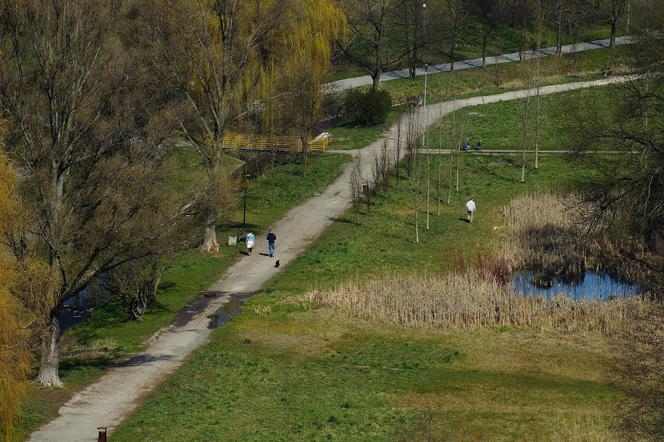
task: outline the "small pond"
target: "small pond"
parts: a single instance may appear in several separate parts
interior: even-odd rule
[[[515,274],[513,278],[513,284],[517,292],[527,296],[535,296],[550,299],[559,295],[566,295],[573,300],[604,300],[630,298],[640,293],[640,286],[621,281],[608,275],[589,271],[585,272],[581,278],[572,282],[564,281],[557,278],[551,278],[551,287],[539,287],[532,282],[539,274],[529,271],[522,271]]]
[[[61,333],[62,333],[67,329],[83,321],[89,313],[98,306],[98,301],[90,296],[87,290],[82,290],[79,294],[67,299],[59,310],[58,315]]]

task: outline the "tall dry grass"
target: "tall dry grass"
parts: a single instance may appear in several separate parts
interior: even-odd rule
[[[525,268],[538,270],[551,275],[567,276],[577,274],[584,271],[591,255],[590,248],[595,242],[583,223],[584,213],[592,209],[583,204],[579,197],[572,195],[561,195],[546,193],[519,196],[514,199],[505,207],[504,211],[508,232],[503,248],[503,255],[513,268]]]
[[[625,227],[625,221],[620,219],[621,214],[600,211],[594,203],[577,194],[563,195],[547,193],[539,193],[520,196],[512,200],[504,210],[508,233],[502,251],[503,258],[512,268],[537,270],[547,275],[573,279],[587,269],[604,272],[628,280],[644,283],[652,276],[652,265],[647,262],[643,241],[629,234]]]
[[[454,272],[434,277],[413,276],[376,279],[366,283],[351,281],[330,290],[314,290],[307,295],[308,300],[324,306],[329,306],[362,318],[385,321],[408,326],[460,329],[482,326],[522,326],[544,330],[556,329],[561,331],[584,332],[596,331],[609,335],[617,335],[630,327],[630,323],[648,303],[640,299],[617,299],[609,301],[574,301],[563,295],[551,300],[535,297],[526,297],[516,292],[511,282],[513,270],[525,268],[540,271],[551,276],[572,277],[581,275],[587,266],[598,267],[602,252],[612,241],[604,224],[588,230],[584,215],[593,209],[578,196],[542,193],[521,196],[513,200],[504,210],[508,231],[501,256],[488,260],[479,259],[472,268],[464,264]]]
[[[306,295],[309,301],[339,309],[349,314],[366,319],[379,320],[407,326],[455,329],[464,329],[482,326],[524,326],[539,329],[557,329],[565,331],[598,331],[611,336],[621,331],[643,304],[642,300],[634,299],[596,302],[592,301],[573,301],[563,295],[550,301],[541,298],[525,297],[515,292],[512,286],[499,283],[476,270],[469,270],[464,273],[450,273],[440,277],[394,277],[373,280],[367,283],[348,282],[331,290],[315,290]]]

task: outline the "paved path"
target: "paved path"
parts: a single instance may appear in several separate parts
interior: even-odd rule
[[[256,253],[243,258],[230,268],[224,277],[211,287],[207,295],[199,298],[190,309],[196,312],[190,317],[180,317],[171,325],[161,330],[152,338],[146,351],[127,364],[110,370],[96,382],[77,394],[59,410],[59,416],[30,436],[32,441],[76,442],[96,440],[97,427],[115,428],[127,414],[135,409],[142,398],[179,367],[191,352],[206,342],[210,334],[210,317],[229,300],[230,294],[249,293],[259,290],[264,282],[279,272],[274,266],[274,260]],[[349,185],[353,162],[346,166],[342,175],[321,194],[290,210],[273,228],[278,238],[277,258],[281,261],[282,268],[307,249],[321,232],[351,205]],[[520,99],[534,91],[511,91],[503,94],[445,102],[415,109],[412,115],[415,121],[429,126],[448,113],[463,107],[506,100]],[[380,155],[385,141],[390,149],[393,164],[396,160],[394,139],[400,123],[403,134],[409,119],[403,118],[391,128],[387,136],[360,150],[351,152],[356,159],[361,158],[360,164],[363,177],[370,178],[373,155]],[[542,87],[541,94],[548,94],[621,82],[626,78],[616,77],[600,80]],[[265,252],[265,241],[259,237],[256,252]]]
[[[327,93],[339,92],[363,86],[372,85],[372,80],[370,76],[366,75],[335,81],[324,85],[324,92]],[[609,47],[609,39],[586,42],[581,42],[562,46],[561,54],[567,54]],[[517,52],[513,53],[486,57],[486,65],[488,66],[516,61],[520,61],[520,54]],[[381,75],[380,82],[410,78],[410,74],[408,69],[386,72]],[[482,58],[473,59],[454,62],[454,69],[459,70],[482,67]],[[523,56],[527,59],[555,55],[555,47],[545,48],[538,52],[534,50],[525,52]],[[443,72],[447,72],[451,70],[451,63],[445,63],[430,66],[429,74],[433,74]],[[635,40],[629,36],[617,38],[615,44],[620,45],[633,43]],[[416,71],[416,76],[423,76],[425,72],[424,68],[418,68]]]
[[[523,150],[513,149],[483,149],[478,152],[474,148],[470,151],[461,150],[462,154],[483,155],[489,156],[496,155],[519,155],[523,154]],[[598,154],[602,155],[623,154],[627,153],[632,154],[636,154],[641,152],[635,151],[607,150],[594,150],[583,152],[583,154]],[[444,155],[449,155],[453,151],[449,149],[421,149],[417,152],[421,154]],[[573,154],[577,152],[570,150],[539,150],[538,153],[542,155],[558,155]],[[526,150],[526,154],[534,156],[535,150]],[[458,151],[454,150],[455,154]]]

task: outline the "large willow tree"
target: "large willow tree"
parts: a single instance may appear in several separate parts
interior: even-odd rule
[[[145,0],[141,7],[152,34],[155,74],[163,78],[165,83],[177,88],[189,105],[190,112],[181,116],[180,125],[182,134],[197,151],[207,175],[207,213],[203,248],[210,251],[217,247],[216,226],[223,215],[230,187],[229,170],[223,148],[224,134],[241,120],[258,109],[279,109],[268,103],[285,98],[283,94],[293,87],[294,71],[307,79],[306,89],[319,95],[320,83],[329,64],[331,40],[340,35],[343,24],[343,13],[329,0],[268,0],[254,1],[232,0]],[[314,115],[318,105],[316,100],[309,98],[305,112]],[[302,125],[310,128],[310,122]]]
[[[282,123],[286,129],[290,127],[299,134],[301,140],[306,171],[306,159],[308,152],[308,143],[315,125],[320,118],[321,88],[329,71],[332,57],[331,39],[339,40],[344,36],[345,17],[330,1],[300,1],[301,5],[293,11],[290,26],[293,31],[280,49],[286,52],[278,58],[283,61],[269,77],[275,85],[272,94],[265,94],[266,97],[273,96],[280,96],[280,111]]]

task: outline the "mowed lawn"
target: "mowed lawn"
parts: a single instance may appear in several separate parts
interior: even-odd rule
[[[463,156],[459,191],[454,190],[450,205],[442,204],[439,217],[434,202],[429,232],[422,227],[420,244],[414,244],[413,185],[404,174],[402,184],[377,198],[369,216],[363,208],[358,218],[352,209],[334,223],[314,245],[244,306],[242,315],[214,332],[210,343],[197,351],[173,377],[159,387],[111,438],[117,441],[148,440],[342,440],[611,440],[611,406],[619,397],[606,380],[606,366],[611,355],[605,337],[593,334],[579,336],[536,330],[503,327],[457,331],[413,329],[354,318],[307,302],[302,293],[313,287],[326,287],[342,281],[395,274],[438,273],[495,251],[503,234],[502,207],[516,195],[541,189],[579,188],[598,178],[585,164],[570,164],[558,156],[545,159],[539,170],[529,169],[525,185],[518,182],[519,168],[510,157]],[[472,192],[478,204],[477,221],[471,225],[462,220],[465,192]],[[447,180],[447,163],[440,164]],[[437,167],[437,157],[432,157],[430,165]]]

